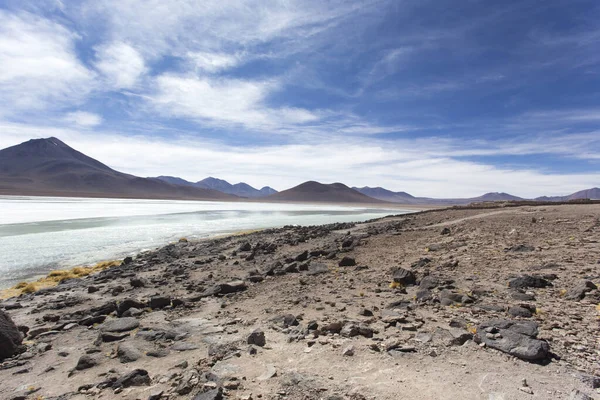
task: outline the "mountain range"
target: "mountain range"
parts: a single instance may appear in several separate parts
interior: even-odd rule
[[[157,179],[173,184],[195,187],[214,190],[244,198],[257,198],[266,197],[277,192],[276,190],[270,187],[266,186],[260,189],[257,189],[243,182],[235,184],[231,184],[225,180],[212,177],[209,177],[197,182],[190,182],[181,178],[169,176],[158,176]]]
[[[267,186],[257,189],[243,182],[233,184],[221,179],[209,177],[197,182],[191,182],[177,177],[161,176],[154,178],[144,178],[120,172],[70,147],[58,139],[53,137],[44,139],[33,139],[0,151],[0,195],[24,195],[139,198],[237,201],[257,199],[264,201],[313,202],[382,204],[391,203],[422,205],[450,205],[492,201],[516,201],[525,199],[505,193],[488,193],[474,198],[447,198],[439,199],[413,196],[405,192],[396,192],[379,187],[349,187],[341,183],[325,184],[313,181],[308,181],[289,189],[279,192]],[[592,188],[564,196],[540,197],[532,200],[545,201],[565,201],[581,199],[600,199],[600,188]]]
[[[469,198],[447,198],[441,199],[422,197],[415,197],[405,192],[395,192],[379,187],[353,187],[353,189],[370,197],[389,202],[407,204],[455,205],[467,204],[480,202],[503,201],[512,201],[529,200],[557,202],[584,199],[600,199],[600,188],[593,188],[576,192],[565,196],[544,196],[533,199],[527,199],[501,192],[493,192],[487,193],[481,196]]]
[[[33,139],[15,146],[0,150],[0,194],[64,196],[103,197],[148,198],[181,199],[234,200],[238,197],[210,189],[192,187],[168,183],[158,179],[142,178],[116,171],[102,163],[75,150],[55,137],[44,139]]]

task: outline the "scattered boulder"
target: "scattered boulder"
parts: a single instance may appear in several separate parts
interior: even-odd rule
[[[147,283],[145,279],[137,277],[133,277],[131,278],[130,279],[130,285],[134,288],[138,288],[145,287]]]
[[[537,288],[542,288],[549,287],[553,286],[551,282],[544,278],[538,275],[524,275],[511,280],[510,279],[508,286],[514,289]]]
[[[223,400],[222,391],[221,387],[216,389],[210,390],[206,392],[200,393],[195,396],[194,396],[192,400]]]
[[[220,290],[219,289],[219,294],[225,295],[226,294],[234,293],[246,290],[247,286],[244,281],[238,280],[240,281],[234,281],[227,283],[225,283],[218,285]]]
[[[8,314],[3,311],[0,311],[0,361],[13,356],[22,342],[23,336]]]
[[[537,339],[538,329],[537,323],[530,321],[496,320],[496,319],[480,324],[473,339],[478,343],[484,343],[486,346],[514,356],[521,359],[532,361],[547,359],[550,353],[549,344],[545,341]]]
[[[273,324],[281,328],[287,328],[291,326],[295,326],[299,325],[299,323],[295,316],[292,314],[283,314],[285,315],[280,315],[275,317],[270,320]]]
[[[140,310],[146,307],[146,304],[142,302],[138,301],[134,299],[124,299],[124,300],[120,302],[117,306],[117,315],[121,316],[127,311],[132,308],[136,308],[136,309]]]
[[[361,323],[353,322],[346,322],[343,326],[339,334],[344,337],[352,337],[360,335],[368,338],[372,338],[374,334],[374,330],[366,325]]]
[[[445,289],[440,292],[439,297],[440,303],[445,306],[448,306],[456,304],[468,304],[473,303],[475,299],[468,295],[463,293],[459,293]]]
[[[591,388],[594,389],[600,388],[600,376],[585,374],[579,374],[578,376],[579,380]]]
[[[84,370],[89,369],[97,365],[98,361],[94,358],[91,356],[86,354],[80,357],[75,368],[77,370]]]
[[[342,355],[345,356],[353,356],[355,351],[354,348],[354,346],[350,345],[343,349]]]
[[[151,380],[147,371],[142,369],[136,369],[128,373],[117,379],[112,386],[114,388],[126,388],[134,386],[148,386],[151,384]]]
[[[393,281],[397,283],[401,284],[405,286],[412,285],[416,284],[416,278],[414,274],[409,270],[402,268],[398,268],[394,270],[393,275]]]
[[[153,296],[155,297],[151,297],[149,304],[152,309],[161,309],[171,305],[171,299],[170,297],[162,296]]]
[[[305,251],[301,253],[294,258],[294,261],[301,262],[306,261],[309,257],[309,252],[307,251]]]
[[[508,309],[508,313],[513,317],[529,318],[533,316],[533,312],[528,308],[520,306],[513,306]]]
[[[251,251],[252,247],[250,243],[249,242],[245,242],[239,246],[238,251],[242,252],[246,252]]]
[[[339,261],[338,265],[341,267],[354,266],[356,265],[356,262],[354,258],[352,257],[345,256]]]
[[[584,299],[585,295],[593,290],[597,289],[596,285],[590,281],[582,281],[574,287],[567,291],[565,298],[568,300],[578,301]]]
[[[264,332],[260,329],[255,329],[249,336],[247,340],[247,343],[251,345],[255,345],[261,347],[265,346],[266,344],[266,340]]]
[[[130,331],[139,327],[140,323],[136,318],[130,317],[121,318],[107,321],[100,326],[100,331],[105,332],[123,332]]]
[[[450,235],[451,232],[449,228],[447,227],[445,227],[445,229],[444,227],[440,233],[442,235]]]
[[[432,333],[431,337],[434,342],[438,342],[448,347],[453,346],[461,346],[466,342],[473,339],[473,334],[462,329],[456,328],[450,329],[438,328]]]
[[[136,361],[143,356],[142,354],[132,343],[126,342],[120,344],[117,348],[117,356],[121,363],[128,363]]]

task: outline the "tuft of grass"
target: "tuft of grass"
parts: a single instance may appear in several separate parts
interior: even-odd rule
[[[28,294],[36,292],[38,289],[38,288],[35,283],[29,283],[21,289],[21,292],[25,294]]]
[[[467,326],[467,330],[472,334],[476,334],[477,332],[477,327],[470,323],[468,323]]]
[[[9,289],[0,291],[0,298],[4,299],[18,296],[22,294],[28,294],[36,292],[41,289],[55,286],[64,281],[70,279],[76,279],[84,277],[94,273],[99,272],[108,268],[120,265],[121,261],[116,260],[114,261],[104,261],[91,266],[81,266],[75,267],[69,270],[56,270],[49,272],[47,276],[39,279],[33,282],[21,282]]]
[[[403,285],[401,283],[394,281],[392,281],[389,285],[390,288],[393,289],[399,288],[403,288]]]

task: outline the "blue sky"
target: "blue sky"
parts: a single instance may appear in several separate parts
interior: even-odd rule
[[[521,196],[556,195],[600,185],[600,3],[594,0],[505,1],[451,0],[279,1],[37,0],[0,0],[0,148],[36,137],[54,136],[119,170],[143,176],[173,175],[196,181],[210,175],[259,187],[269,185],[281,190],[309,179],[359,186],[379,186],[423,196],[474,196],[490,191],[505,191]]]

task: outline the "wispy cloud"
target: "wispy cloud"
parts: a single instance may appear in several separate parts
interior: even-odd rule
[[[73,124],[77,125],[81,127],[94,127],[99,125],[102,123],[102,119],[99,115],[92,113],[82,111],[73,112],[69,113],[63,118],[65,122],[69,124]]]
[[[78,36],[58,24],[32,14],[26,13],[13,14],[0,10],[0,100],[2,104],[0,114],[13,115],[18,112],[29,112],[42,109],[55,109],[64,106],[69,106],[82,102],[96,86],[95,73],[87,68],[78,58],[75,51],[75,46]]]
[[[146,71],[145,63],[141,54],[129,44],[122,42],[111,42],[111,43],[101,46],[96,51],[97,61],[95,65],[98,70],[102,73],[109,87],[117,89],[129,89],[134,87],[140,78]]]

